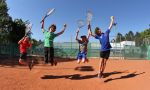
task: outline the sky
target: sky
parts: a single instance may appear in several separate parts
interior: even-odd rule
[[[100,27],[104,33],[106,31],[109,25],[110,21],[110,16],[114,16],[115,17],[115,21],[117,24],[117,26],[113,28],[110,34],[110,37],[115,37],[118,32],[124,35],[126,33],[131,30],[135,33],[136,31],[141,32],[148,28],[149,28],[150,20],[150,0],[6,0],[9,10],[8,12],[10,16],[14,19],[19,18],[25,21],[28,20],[32,23],[33,23],[33,27],[32,30],[33,34],[32,37],[38,40],[44,40],[44,36],[41,30],[41,27],[40,22],[42,18],[48,10],[48,9],[55,8],[55,12],[47,18],[46,17],[45,24],[45,29],[49,29],[47,28],[53,23],[57,25],[57,28],[56,33],[61,31],[65,23],[67,24],[67,28],[63,35],[60,36],[55,39],[55,42],[64,42],[75,41],[75,37],[77,28],[78,28],[77,24],[77,20],[81,19],[85,21],[86,24],[86,14],[87,10],[89,10],[93,12],[93,18],[91,22],[92,27],[92,31],[94,31],[95,27]],[[83,35],[87,35],[87,24],[79,31],[79,36]],[[96,42],[96,41],[92,36],[89,41]]]

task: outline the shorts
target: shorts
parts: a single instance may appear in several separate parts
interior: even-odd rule
[[[77,56],[77,59],[80,59],[85,58],[86,60],[87,56],[87,53],[85,52],[79,52]]]
[[[27,57],[27,53],[20,53],[20,59],[24,59],[24,61]]]
[[[110,50],[106,50],[108,51],[101,51],[100,53],[100,57],[105,59],[109,59],[110,54]]]

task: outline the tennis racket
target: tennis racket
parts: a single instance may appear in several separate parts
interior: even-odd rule
[[[85,23],[84,25],[84,21],[80,19],[81,20],[77,20],[77,24],[79,29],[83,27],[84,27]]]
[[[92,11],[88,10],[87,13],[87,24],[88,24],[92,21],[93,15]]]
[[[49,9],[48,11],[43,18],[40,23],[50,15],[53,13],[54,13],[55,9],[54,7],[53,9]]]
[[[113,26],[116,26],[118,24],[115,22],[114,21]]]
[[[31,31],[33,24],[31,23],[27,23],[26,26],[25,32],[25,36],[27,36],[31,37],[32,32]]]

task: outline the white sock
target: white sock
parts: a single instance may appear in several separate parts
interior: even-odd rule
[[[81,60],[79,59],[78,58],[77,63],[80,63]]]
[[[85,62],[85,58],[82,58],[82,62]]]

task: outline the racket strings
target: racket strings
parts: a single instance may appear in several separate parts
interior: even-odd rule
[[[32,25],[32,23],[28,23],[27,25],[26,23],[26,29],[25,30],[26,36],[32,37],[31,36],[31,34],[33,34],[31,31],[33,23]]]
[[[55,11],[54,7],[53,9],[51,9],[47,12],[46,16],[48,16],[54,12]]]
[[[83,20],[78,20],[77,23],[79,28],[81,28],[85,25]]]
[[[87,21],[91,21],[93,17],[93,13],[91,11],[87,11]]]

